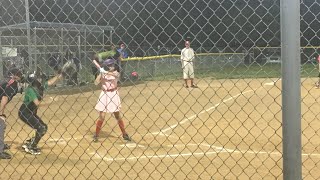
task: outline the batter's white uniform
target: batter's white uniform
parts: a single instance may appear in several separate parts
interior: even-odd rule
[[[182,49],[181,54],[181,60],[183,71],[183,78],[185,79],[194,78],[194,71],[193,62],[195,54],[193,49],[190,47],[188,48],[186,48]]]
[[[103,74],[101,76],[102,92],[101,92],[97,103],[95,107],[96,110],[109,113],[112,113],[120,111],[121,105],[121,103],[119,93],[117,89],[117,83],[119,78],[119,74],[117,71],[113,71],[113,75]]]

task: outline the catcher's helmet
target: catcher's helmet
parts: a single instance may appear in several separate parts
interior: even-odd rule
[[[36,81],[39,81],[37,76],[36,73],[31,73],[30,75],[29,73],[26,79],[27,83],[31,84]]]
[[[41,84],[47,79],[45,74],[41,74],[35,72],[28,74],[28,76],[26,78],[26,82],[30,84],[36,83],[36,84],[40,83]]]

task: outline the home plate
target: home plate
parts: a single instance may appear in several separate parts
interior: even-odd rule
[[[271,83],[266,83],[263,85],[270,86],[275,85],[275,82],[269,82]]]
[[[127,147],[132,148],[137,147],[144,148],[145,146],[134,143],[130,143],[126,144],[120,145],[122,147]]]

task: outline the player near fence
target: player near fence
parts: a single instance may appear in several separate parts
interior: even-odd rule
[[[188,81],[190,81],[190,87],[194,88],[198,88],[197,87],[194,83],[194,67],[193,62],[195,57],[195,53],[193,49],[190,46],[190,41],[186,40],[188,41],[185,41],[185,48],[182,49],[181,54],[181,60],[183,73],[183,77],[185,82],[185,87],[188,88],[189,86]]]
[[[5,121],[7,117],[4,113],[6,106],[18,92],[19,90],[18,83],[21,79],[22,77],[22,73],[19,69],[15,68],[8,71],[9,78],[7,79],[1,83],[0,92],[0,159],[11,159],[11,155],[4,151],[10,148],[10,146],[4,143],[4,136],[6,125]]]
[[[119,48],[116,50],[119,52],[120,56],[118,59],[119,69],[121,80],[120,82],[125,80],[125,73],[126,65],[127,61],[123,61],[124,58],[128,58],[128,52],[126,50],[126,45],[122,42],[120,43],[119,44]]]
[[[96,110],[99,111],[99,118],[96,123],[96,131],[93,137],[93,141],[96,142],[98,141],[99,134],[101,130],[103,123],[104,122],[106,113],[113,113],[113,114],[117,121],[119,126],[122,133],[122,136],[124,140],[131,141],[131,139],[127,133],[125,129],[125,126],[123,121],[120,115],[121,103],[120,97],[119,94],[117,87],[117,83],[119,79],[119,72],[115,70],[115,60],[113,59],[106,59],[102,64],[103,69],[107,72],[103,72],[103,71],[99,74],[95,80],[95,85],[101,84],[102,91],[101,92],[97,103],[95,107]]]

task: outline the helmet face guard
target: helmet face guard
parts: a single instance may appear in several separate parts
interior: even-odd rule
[[[33,86],[38,87],[40,87],[45,79],[44,75],[37,75],[34,71],[34,73],[29,74],[26,79],[26,82]]]

